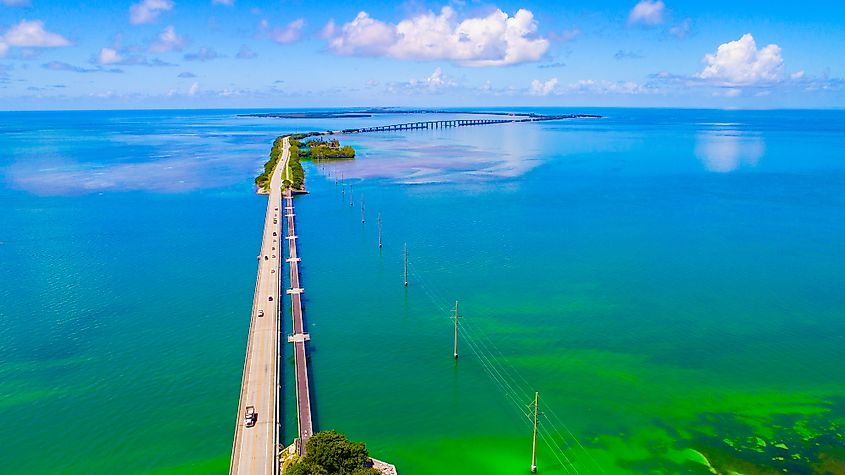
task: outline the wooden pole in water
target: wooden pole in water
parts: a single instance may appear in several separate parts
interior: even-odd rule
[[[378,213],[377,221],[378,225],[378,246],[381,250],[382,246],[382,229],[380,213]]]
[[[535,474],[537,470],[536,459],[536,444],[537,438],[538,416],[539,394],[538,392],[535,392],[534,411],[534,429],[533,436],[532,453],[532,457],[531,472]]]
[[[361,202],[361,220],[362,224],[365,223],[365,211],[364,198],[362,193]]]
[[[351,208],[353,205],[353,191],[351,183],[350,185],[350,200],[349,204]]]
[[[454,314],[454,358],[458,360],[458,321],[459,317],[458,308],[458,302],[457,299],[455,303]]]
[[[408,285],[408,258],[407,247],[407,243],[405,243],[404,246],[404,286],[407,287]]]

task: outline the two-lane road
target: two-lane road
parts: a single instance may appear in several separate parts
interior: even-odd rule
[[[281,264],[284,241],[281,222],[284,217],[282,201],[282,183],[289,156],[289,142],[285,138],[282,157],[271,178],[259,263],[241,390],[230,469],[230,473],[246,475],[261,474],[272,475],[278,473],[279,413],[279,395],[280,317],[279,313]],[[252,427],[245,425],[244,414],[247,406],[254,406],[258,419]]]

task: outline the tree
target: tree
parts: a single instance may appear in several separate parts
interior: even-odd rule
[[[308,441],[306,445],[306,456],[286,469],[286,475],[378,475],[378,471],[368,466],[370,459],[365,444],[358,442],[350,442],[344,434],[332,430],[315,433]]]

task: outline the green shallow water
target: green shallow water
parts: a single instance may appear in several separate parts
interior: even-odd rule
[[[845,296],[840,274],[845,265],[845,169],[842,113],[619,110],[602,111],[604,120],[463,128],[341,138],[359,149],[356,161],[306,166],[310,195],[295,198],[318,429],[337,429],[366,442],[375,457],[395,463],[403,474],[456,473],[526,473],[530,464],[531,424],[524,412],[538,390],[541,407],[538,465],[541,473],[710,473],[709,462],[718,473],[842,473],[845,424]],[[25,119],[30,131],[6,130],[2,140],[12,153],[4,165],[2,259],[0,350],[0,463],[8,473],[222,473],[227,470],[264,200],[251,194],[250,182],[278,132],[343,125],[336,122],[240,120],[225,112],[164,112],[138,118],[130,113],[94,113],[85,120],[109,124],[114,133],[92,144],[71,112]],[[285,439],[295,434],[291,354],[286,353]],[[453,360],[451,306],[461,301],[461,358]],[[402,286],[402,245],[410,247],[410,286]],[[354,207],[334,182],[340,174],[353,186]],[[382,213],[384,249],[378,250],[375,213]],[[21,413],[38,412],[39,424],[21,424]],[[395,122],[396,117],[376,117],[356,123]],[[45,123],[63,132],[43,138]],[[366,222],[361,224],[360,195],[366,200]]]

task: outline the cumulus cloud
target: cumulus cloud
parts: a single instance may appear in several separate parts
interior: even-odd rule
[[[442,8],[439,14],[429,12],[391,24],[372,18],[363,10],[351,21],[342,26],[329,41],[329,47],[335,54],[385,56],[406,60],[449,60],[465,66],[499,66],[539,60],[549,48],[549,40],[537,36],[537,24],[531,11],[520,8],[512,17],[499,9],[483,17],[466,18],[459,22],[455,10],[448,6]]]
[[[643,24],[652,26],[660,24],[663,22],[663,17],[665,9],[665,3],[661,0],[640,0],[629,13],[628,24]]]
[[[301,31],[305,23],[304,19],[300,18],[290,22],[283,28],[277,27],[269,33],[270,38],[274,41],[281,44],[288,44],[297,41],[301,36]]]
[[[173,0],[143,0],[142,2],[130,5],[130,23],[135,25],[149,23],[153,22],[157,19],[161,12],[172,10],[174,6]]]
[[[102,48],[97,58],[97,63],[103,65],[113,64],[120,63],[123,59],[117,50],[113,48]]]
[[[745,34],[738,40],[725,43],[719,46],[715,54],[706,54],[703,60],[707,65],[697,76],[702,79],[715,81],[728,85],[751,85],[762,83],[779,81],[782,77],[784,62],[781,55],[781,48],[775,44],[771,44],[761,49],[757,48],[756,42],[751,34]]]
[[[39,20],[28,21],[23,20],[8,30],[2,37],[2,43],[10,47],[42,48],[55,47],[61,47],[70,45],[69,41],[59,34],[48,32],[44,27],[44,23]]]
[[[175,29],[172,25],[165,28],[155,41],[150,46],[150,51],[156,53],[163,53],[173,51],[181,51],[185,45],[185,40],[176,33]]]
[[[442,68],[438,67],[426,78],[422,79],[413,79],[403,82],[393,82],[385,84],[387,91],[393,93],[401,92],[408,93],[415,93],[422,92],[435,93],[458,86],[458,83],[452,78],[443,72]],[[369,87],[374,87],[380,83],[374,80],[370,80],[365,84]]]
[[[246,45],[242,45],[236,55],[236,59],[252,59],[258,56],[256,52],[255,52]]]
[[[189,53],[184,55],[184,59],[187,61],[199,61],[203,62],[208,61],[222,57],[221,55],[216,52],[213,48],[206,48],[204,47],[199,49],[196,53]]]
[[[199,84],[198,82],[194,82],[189,88],[187,92],[188,96],[192,96],[196,95],[199,90]]]
[[[320,38],[328,40],[335,36],[337,28],[334,20],[330,19],[324,26],[320,31],[319,36]]]
[[[545,81],[541,81],[536,79],[532,81],[529,91],[529,95],[542,96],[546,96],[554,92],[557,87],[559,82],[557,78],[552,78]]]
[[[552,78],[544,81],[536,80],[532,81],[528,90],[528,95],[542,96],[572,94],[593,94],[597,95],[618,94],[642,94],[652,92],[649,88],[635,82],[629,81],[615,81],[586,79],[573,82],[564,85],[559,83],[558,78]]]

